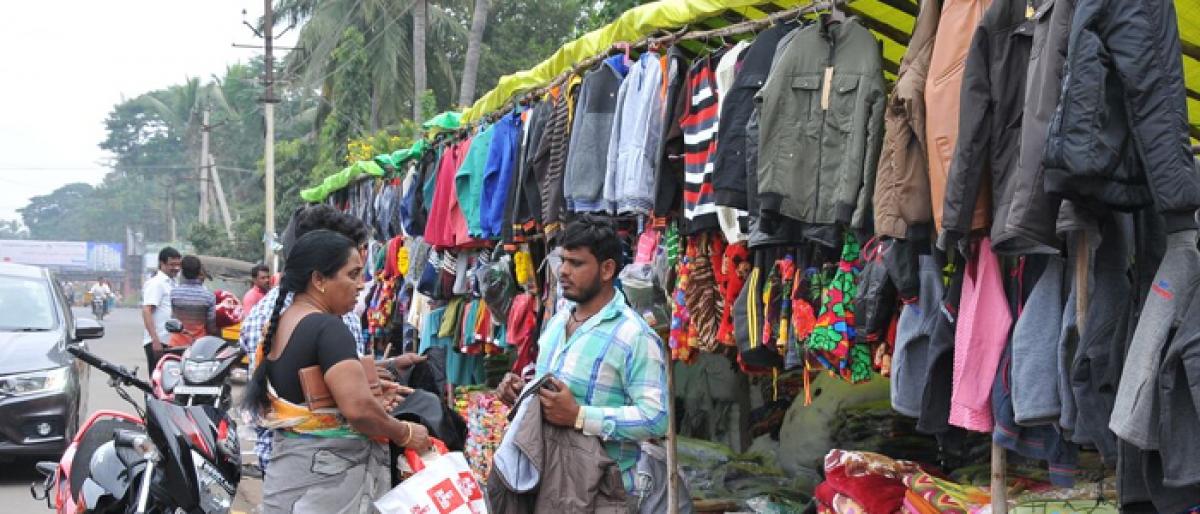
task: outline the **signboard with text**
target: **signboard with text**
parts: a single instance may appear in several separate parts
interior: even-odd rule
[[[0,240],[0,261],[39,266],[62,270],[85,270],[103,272],[119,272],[123,270],[124,243],[72,242],[19,240]]]

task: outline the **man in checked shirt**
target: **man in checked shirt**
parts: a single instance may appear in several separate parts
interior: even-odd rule
[[[359,219],[322,204],[305,208],[297,212],[283,237],[285,252],[292,242],[311,231],[322,229],[330,230],[341,234],[356,242],[361,252],[365,252],[369,235],[367,226]],[[268,322],[279,292],[276,286],[266,294],[243,319],[239,339],[240,344],[251,358],[251,371],[256,363],[252,361],[263,336],[263,327]],[[261,470],[264,474],[271,458],[273,431],[256,426],[257,435],[255,450]],[[372,354],[362,330],[361,319],[353,311],[341,318],[355,339],[359,355],[364,356]],[[388,370],[402,370],[424,360],[424,357],[408,354],[376,364]],[[290,306],[291,299],[286,299],[283,310]],[[400,388],[402,394],[406,394],[407,388]]]
[[[626,491],[633,492],[635,468],[641,453],[639,442],[665,436],[667,425],[667,378],[665,354],[661,340],[640,315],[627,305],[624,295],[613,286],[622,265],[621,244],[611,223],[605,219],[585,214],[567,226],[561,237],[562,257],[559,279],[563,296],[574,305],[559,311],[547,324],[540,337],[535,379],[549,373],[552,386],[537,393],[542,406],[544,421],[560,427],[572,427],[587,435],[600,437],[606,452],[619,466]],[[497,389],[501,400],[511,406],[527,383],[520,376],[509,373]]]

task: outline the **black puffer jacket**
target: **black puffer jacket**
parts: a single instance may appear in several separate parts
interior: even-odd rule
[[[1195,227],[1194,213],[1200,206],[1200,178],[1192,165],[1188,136],[1186,96],[1175,7],[1173,0],[1078,0],[1071,30],[1066,73],[1058,109],[1051,123],[1045,159],[1047,192],[1072,199],[1082,207],[1133,210],[1153,203],[1166,219],[1168,233]]]

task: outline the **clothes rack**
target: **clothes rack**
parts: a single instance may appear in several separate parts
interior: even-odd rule
[[[723,37],[728,37],[760,31],[774,24],[784,23],[798,19],[805,15],[833,9],[839,4],[844,5],[844,0],[815,1],[803,6],[773,13],[762,19],[750,20],[716,29],[697,31],[689,31],[689,26],[684,26],[680,31],[660,36],[649,35],[631,43],[618,43],[622,48],[643,49],[659,47],[682,41],[693,41]],[[521,95],[517,95],[510,99],[499,109],[480,117],[488,120],[493,116],[499,117],[510,112],[521,103],[546,94],[554,88],[566,84],[572,76],[579,75],[609,56],[615,45],[609,51],[587,58],[574,64],[571,69],[560,74],[543,87],[531,90]]]

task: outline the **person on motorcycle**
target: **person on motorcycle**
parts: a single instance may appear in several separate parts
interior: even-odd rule
[[[206,335],[219,333],[216,323],[216,296],[203,285],[204,275],[200,259],[194,255],[186,255],[181,262],[181,281],[170,293],[172,315],[182,323],[184,331],[170,335],[169,345],[173,347],[190,346],[193,341]]]
[[[93,308],[93,313],[97,319],[101,319],[109,312],[108,304],[108,300],[112,293],[111,288],[103,277],[100,277],[95,284],[91,287],[89,291],[92,296]]]
[[[258,415],[261,424],[275,430],[271,467],[267,467],[263,485],[263,512],[373,512],[372,502],[390,489],[389,442],[423,453],[431,446],[427,429],[422,425],[397,420],[388,414],[387,403],[396,403],[398,386],[387,382],[384,402],[372,394],[354,339],[340,317],[353,310],[358,293],[363,287],[364,262],[354,240],[330,230],[315,230],[299,238],[290,252],[264,337],[257,348],[256,369],[245,393],[245,409]],[[299,373],[301,369],[318,365],[336,407],[328,411],[309,411]],[[285,311],[284,306],[289,295],[293,299]]]

